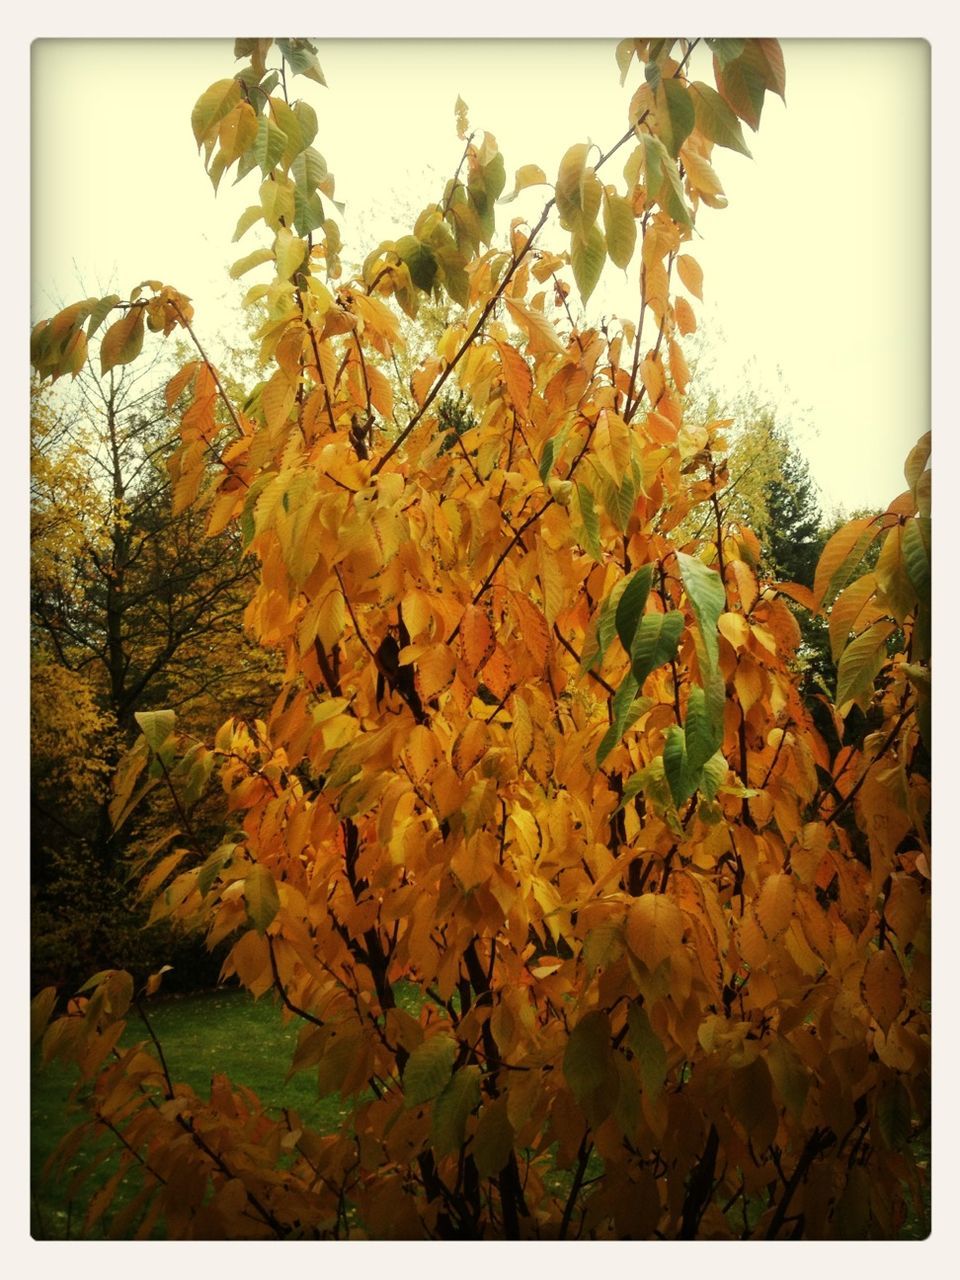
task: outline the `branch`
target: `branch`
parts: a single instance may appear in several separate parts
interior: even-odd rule
[[[420,421],[457,365],[478,336],[497,303],[516,273],[520,265],[533,246],[534,241],[546,222],[555,203],[555,197],[551,197],[544,207],[538,220],[530,232],[521,250],[513,255],[510,263],[498,287],[484,307],[476,323],[427,396],[422,406],[372,469],[371,475],[376,475],[401,446]],[[602,154],[594,168],[598,168],[636,134],[636,129],[644,116],[634,125],[606,152]]]

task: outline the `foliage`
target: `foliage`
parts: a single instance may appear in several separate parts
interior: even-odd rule
[[[297,1030],[275,1005],[253,1000],[248,993],[235,988],[163,997],[151,1003],[148,1018],[173,1073],[199,1093],[209,1092],[211,1067],[231,1078],[239,1078],[260,1097],[274,1115],[285,1106],[294,1107],[311,1126],[325,1132],[335,1132],[346,1110],[337,1098],[318,1099],[313,1084],[304,1073],[286,1080],[286,1067],[296,1046]],[[81,1149],[64,1170],[51,1158],[75,1122],[67,1107],[73,1081],[71,1067],[58,1063],[42,1065],[37,1054],[31,1079],[33,1238],[82,1238],[85,1213],[99,1191],[117,1171],[116,1141],[107,1131],[90,1150]],[[137,1175],[131,1173],[118,1184],[111,1206],[112,1219],[139,1193]],[[135,1017],[128,1025],[120,1044],[126,1049],[145,1033],[142,1020]],[[109,1224],[101,1218],[89,1236],[106,1238]],[[165,1225],[161,1216],[152,1233],[162,1238]]]
[[[301,1026],[291,1067],[349,1104],[338,1132],[322,1135],[291,1110],[278,1121],[252,1092],[217,1075],[208,1098],[175,1081],[152,1038],[115,1052],[135,991],[128,973],[101,972],[48,1028],[55,992],[34,1002],[45,1058],[76,1061],[93,1131],[107,1127],[122,1139],[121,1170],[139,1164],[144,1186],[123,1227],[164,1214],[170,1234],[189,1237],[893,1237],[920,1185],[910,1141],[927,1117],[929,793],[918,744],[928,699],[929,448],[922,443],[907,462],[908,489],[881,517],[842,529],[826,546],[811,589],[766,580],[754,532],[723,521],[719,424],[686,419],[683,337],[693,329],[702,273],[689,250],[698,205],[723,206],[713,147],[745,150],[740,121],[757,128],[766,90],[784,91],[781,49],[774,40],[710,40],[716,88],[690,77],[693,41],[623,40],[616,51],[623,79],[643,68],[626,132],[604,152],[582,143],[568,149],[539,219],[496,238],[496,204],[507,182],[496,140],[457,119],[465,150],[456,175],[406,236],[381,244],[342,285],[331,176],[314,144],[317,117],[305,100],[288,101],[267,40],[240,40],[241,71],[206,90],[193,112],[194,135],[215,186],[232,166],[261,182],[241,229],[265,222],[268,241],[234,269],[269,263],[274,277],[250,292],[264,315],[259,338],[273,372],[239,409],[202,353],[173,378],[167,398],[182,402],[181,444],[172,461],[177,506],[204,508],[212,535],[235,523],[260,573],[244,617],[286,665],[270,715],[252,723],[231,715],[209,746],[182,731],[171,709],[138,716],[143,735],[124,768],[115,807],[128,809],[144,775],[166,785],[187,818],[140,885],[154,912],[231,944],[224,968],[255,995],[274,992]],[[876,710],[877,732],[834,755],[811,721],[790,663],[800,636],[789,601],[829,614],[840,670],[834,718],[856,705]],[[374,357],[389,359],[399,334],[396,306],[412,318],[425,297],[447,296],[459,310],[410,381],[417,407],[398,433],[378,433],[389,400]],[[589,296],[606,261],[639,264],[638,321],[572,328],[557,275]],[[153,281],[124,304],[102,341],[111,363],[135,359],[144,329],[190,325],[184,295]],[[34,357],[41,374],[71,373],[84,322],[104,309],[92,299],[34,329]],[[226,831],[213,848],[190,825],[186,806],[213,779],[226,797]],[[455,375],[474,421],[448,450],[438,408]],[[536,238],[554,212],[570,241],[565,254],[546,254]],[[280,46],[287,70],[318,74],[312,45]],[[401,978],[422,994],[418,1017],[397,1004]],[[696,509],[710,516],[699,540],[679,531]],[[864,550],[880,541],[877,569],[859,577]],[[525,164],[514,185],[545,184],[543,171]],[[88,1229],[110,1205],[110,1185],[90,1208]],[[624,152],[624,185],[609,180],[613,155]]]
[[[96,341],[88,359],[68,388],[32,387],[31,482],[32,514],[31,641],[32,646],[31,759],[32,966],[35,982],[79,982],[108,959],[145,974],[167,959],[176,965],[176,982],[215,978],[217,968],[195,940],[172,942],[169,928],[151,939],[142,933],[147,911],[130,911],[130,843],[155,844],[176,816],[169,797],[156,790],[130,826],[114,835],[108,812],[113,768],[136,734],[135,711],[157,699],[187,709],[198,729],[214,730],[224,696],[240,709],[260,708],[268,663],[235,626],[246,602],[242,587],[251,570],[241,562],[235,533],[205,540],[201,522],[191,510],[171,519],[168,473],[172,420],[162,392],[173,369],[163,355],[99,375],[95,369]]]

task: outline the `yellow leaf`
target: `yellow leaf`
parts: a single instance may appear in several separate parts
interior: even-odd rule
[[[285,424],[296,401],[296,386],[282,369],[278,369],[262,389],[261,401],[267,426],[273,428]]]
[[[866,963],[861,983],[861,996],[868,1010],[886,1034],[890,1026],[903,1006],[904,996],[904,975],[896,956],[888,946],[871,954]]]
[[[784,934],[790,924],[794,913],[796,890],[795,882],[789,874],[777,873],[767,877],[762,886],[756,905],[757,920],[764,934],[770,942]]]
[[[682,351],[678,344],[671,339],[669,343],[669,359],[671,375],[677,388],[681,395],[685,394],[690,378],[690,372]]]
[[[739,613],[726,612],[719,615],[718,622],[718,628],[720,632],[733,648],[738,650],[746,647],[750,636],[750,627],[745,617]]]
[[[345,602],[341,591],[335,588],[328,593],[321,606],[317,616],[317,635],[325,650],[329,652],[341,639],[345,625]]]
[[[697,323],[695,315],[690,305],[684,297],[677,296],[674,301],[674,312],[680,335],[685,336],[695,332],[697,328]]]
[[[423,653],[418,660],[415,673],[416,686],[422,700],[428,702],[450,687],[456,673],[456,659],[453,650],[444,644],[435,646]]]
[[[141,304],[131,307],[120,320],[116,321],[104,334],[100,348],[101,372],[103,374],[118,365],[126,365],[136,358],[142,347],[144,332],[144,308]]]
[[[494,632],[489,618],[483,606],[471,605],[466,608],[461,624],[460,634],[461,640],[461,650],[471,675],[477,675],[494,651],[496,642]]]
[[[500,357],[504,381],[514,407],[520,410],[525,417],[528,413],[533,384],[532,377],[529,367],[520,353],[511,345],[497,342],[496,344]]]
[[[276,252],[277,274],[283,280],[290,280],[303,262],[307,253],[307,244],[305,240],[297,236],[288,227],[281,227],[278,231],[276,241]]]
[[[676,260],[676,265],[682,282],[689,292],[702,301],[702,283],[703,279],[702,270],[696,260],[689,255],[680,255]]]
[[[646,893],[634,900],[629,907],[625,927],[625,934],[628,948],[652,971],[681,947],[684,928],[683,917],[679,909],[671,899],[661,894]]]
[[[658,358],[651,356],[645,357],[641,364],[641,378],[648,395],[651,407],[655,407],[659,402],[665,386],[662,368]]]

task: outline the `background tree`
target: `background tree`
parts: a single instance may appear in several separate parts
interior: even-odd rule
[[[239,627],[251,575],[234,530],[208,540],[202,517],[192,508],[173,516],[167,463],[172,449],[172,417],[162,391],[172,369],[160,352],[150,361],[100,374],[90,359],[67,390],[34,388],[32,423],[32,546],[31,613],[33,655],[31,821],[35,962],[39,973],[80,976],[108,954],[143,958],[152,948],[138,936],[144,916],[130,916],[129,832],[115,833],[109,811],[112,774],[120,757],[138,734],[134,713],[156,701],[187,710],[196,724],[215,728],[222,699],[229,696],[252,715],[262,711],[269,664]],[[170,800],[157,793],[133,828],[148,843],[172,823]],[[155,945],[170,948],[169,933]]]

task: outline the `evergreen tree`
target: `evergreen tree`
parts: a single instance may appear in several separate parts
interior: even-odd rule
[[[825,541],[822,515],[808,464],[800,452],[781,437],[783,457],[779,476],[767,484],[764,494],[769,518],[765,554],[769,571],[780,580],[793,581],[812,589],[817,561]]]

